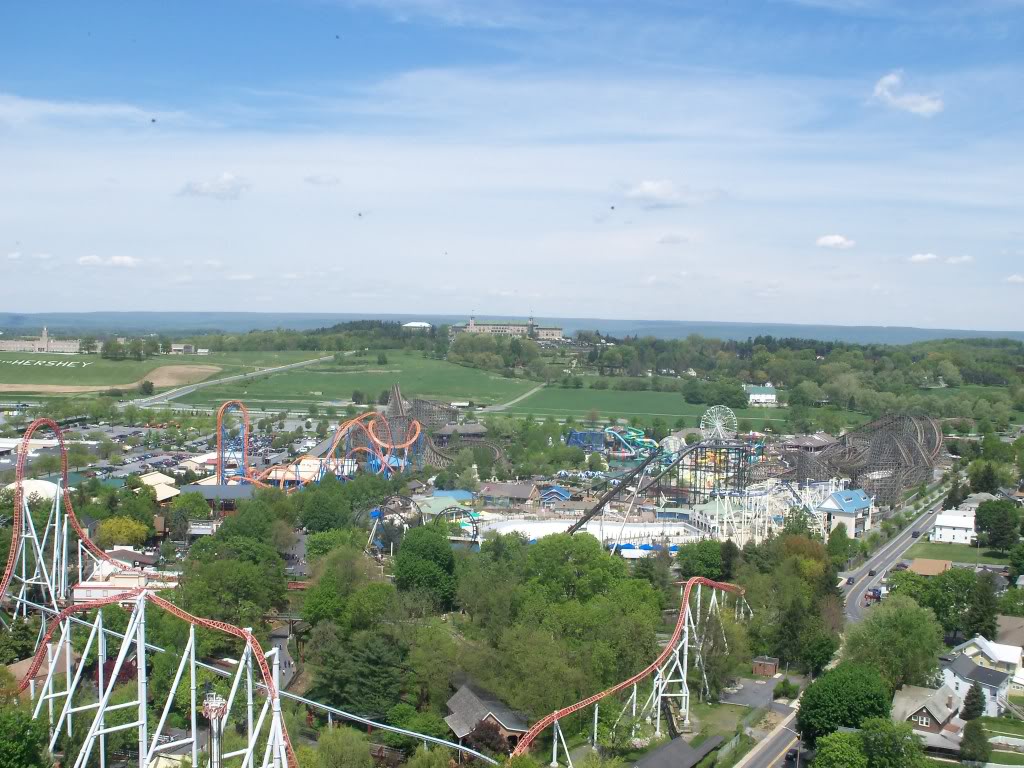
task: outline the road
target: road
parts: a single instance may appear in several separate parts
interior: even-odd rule
[[[916,518],[913,523],[858,568],[845,575],[854,577],[855,584],[844,587],[846,610],[846,619],[848,623],[861,621],[864,612],[863,601],[866,590],[878,584],[884,576],[886,571],[903,558],[904,554],[917,540],[911,534],[916,530],[928,530],[940,510],[942,501],[941,497],[937,504]],[[786,752],[798,742],[796,734],[788,730],[782,729],[771,737],[757,745],[740,764],[744,768],[789,768],[796,765],[795,761],[788,763],[784,760]],[[795,728],[795,716],[792,722],[783,722],[787,727]],[[875,570],[875,576],[868,575]]]
[[[333,359],[332,355],[246,373],[201,382],[169,390],[149,397],[137,399],[131,402],[137,406],[146,407],[164,404],[174,399],[210,386],[248,379],[323,362]]]
[[[867,589],[878,585],[885,575],[886,571],[903,558],[906,551],[917,541],[911,534],[916,530],[929,530],[941,507],[941,498],[931,509],[923,513],[908,527],[857,569],[846,574],[855,578],[855,585],[844,587],[847,622],[857,622],[863,617],[864,607],[864,595]],[[874,576],[868,575],[872,570],[876,572]]]

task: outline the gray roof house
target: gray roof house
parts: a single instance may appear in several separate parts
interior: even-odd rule
[[[515,712],[489,692],[469,684],[463,684],[446,703],[450,713],[445,720],[457,738],[461,740],[474,731],[481,722],[489,720],[495,724],[512,748],[518,743],[519,737],[527,731],[529,727],[523,716]]]
[[[891,716],[894,722],[900,723],[907,722],[927,746],[940,749],[958,750],[964,723],[959,715],[963,700],[946,684],[937,689],[906,685],[893,696]]]
[[[975,682],[979,683],[985,696],[985,716],[999,717],[1006,708],[1008,690],[1011,674],[979,665],[962,653],[952,657],[941,657],[940,668],[944,684],[953,690],[956,695],[962,698],[966,696],[967,692]]]

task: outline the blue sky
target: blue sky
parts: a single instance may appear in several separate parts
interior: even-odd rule
[[[7,311],[139,309],[476,313],[904,325],[1021,330],[1024,298],[1024,1],[896,2],[869,0],[765,0],[761,2],[470,2],[466,0],[265,0],[159,3],[90,2],[0,5],[0,281],[0,305]]]

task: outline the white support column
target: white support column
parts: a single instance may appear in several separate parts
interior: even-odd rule
[[[138,732],[139,768],[148,768],[147,754],[148,746],[147,717],[147,686],[145,622],[146,593],[142,593],[137,604],[138,618],[135,633],[138,689],[138,716],[139,728]]]
[[[281,768],[279,741],[283,744],[283,727],[280,696],[280,652],[276,648],[273,652],[272,676],[275,692],[272,703],[273,709],[273,726],[272,733],[275,737],[271,741],[271,745],[273,757],[273,768]]]
[[[559,740],[559,724],[556,719],[553,724],[553,732],[552,757],[550,765],[551,768],[557,768],[558,764],[557,760]]]
[[[98,638],[98,683],[97,690],[103,692],[105,683],[104,678],[104,667],[107,659],[106,646],[106,634],[103,628],[103,614],[101,608],[98,612],[97,616]],[[106,739],[105,735],[101,735],[99,739],[99,760],[100,768],[106,768]],[[99,714],[99,724],[101,731],[104,727],[104,718],[101,710]]]
[[[191,748],[193,768],[198,768],[198,746],[197,703],[197,681],[195,625],[189,624],[189,652],[188,656],[190,671],[190,726],[193,737]]]

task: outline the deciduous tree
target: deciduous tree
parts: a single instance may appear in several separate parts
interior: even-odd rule
[[[923,685],[929,680],[937,663],[938,656],[943,646],[941,629],[930,610],[921,607],[910,598],[893,595],[870,613],[867,617],[848,632],[845,644],[844,658],[853,663],[869,666],[877,670],[893,691],[906,684]]]
[[[822,676],[808,687],[803,695],[797,717],[797,727],[804,741],[813,746],[817,738],[834,732],[841,727],[858,728],[864,720],[874,717],[887,717],[890,709],[890,693],[887,685],[875,670],[868,666],[844,662]]]

